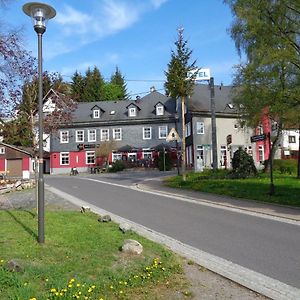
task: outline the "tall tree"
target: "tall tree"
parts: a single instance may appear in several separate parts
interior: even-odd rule
[[[171,55],[171,59],[168,65],[168,69],[169,70],[165,71],[166,79],[165,86],[166,94],[174,98],[181,98],[182,130],[182,172],[183,180],[186,181],[185,167],[186,163],[185,134],[185,101],[188,96],[192,94],[195,82],[195,78],[198,72],[191,72],[196,70],[196,61],[190,62],[192,52],[193,51],[189,49],[187,40],[184,40],[183,33],[183,28],[178,28],[178,38],[176,42],[175,41],[176,51],[172,50]]]
[[[103,88],[105,83],[100,71],[96,66],[92,71],[89,67],[85,74],[83,95],[83,101],[93,102],[94,101],[99,101],[104,98],[103,97]]]
[[[75,100],[81,102],[79,101],[84,101],[83,97],[84,85],[84,77],[76,70],[72,77],[71,88],[71,97]]]
[[[250,1],[242,0],[225,0],[231,8],[234,17],[234,21],[231,27],[231,35],[235,42],[237,50],[241,57],[245,54],[247,61],[237,66],[234,82],[235,89],[234,100],[236,107],[240,109],[241,116],[250,125],[257,126],[261,120],[262,116],[267,117],[272,121],[278,123],[278,131],[274,138],[269,157],[269,162],[272,162],[278,142],[281,136],[282,131],[290,121],[290,110],[296,110],[300,111],[299,85],[300,67],[300,49],[299,45],[300,27],[300,5],[299,1],[288,0],[266,1],[254,0]],[[270,193],[272,193],[272,183]]]
[[[127,85],[125,81],[124,77],[118,67],[117,66],[115,72],[111,77],[110,84],[112,84],[118,86],[121,91],[121,93],[116,95],[118,97],[113,100],[128,100],[129,98],[127,91]]]

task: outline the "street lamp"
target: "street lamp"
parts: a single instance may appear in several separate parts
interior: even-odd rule
[[[38,80],[39,84],[38,91],[38,108],[39,120],[38,124],[39,130],[39,158],[38,163],[39,163],[38,194],[38,243],[44,243],[45,238],[44,237],[44,188],[43,165],[43,112],[42,108],[43,104],[42,97],[43,99],[42,90],[42,36],[46,29],[46,25],[48,20],[55,17],[56,13],[55,9],[48,5],[43,3],[34,2],[30,2],[23,6],[23,12],[27,15],[31,17],[33,22],[34,28],[38,36]]]

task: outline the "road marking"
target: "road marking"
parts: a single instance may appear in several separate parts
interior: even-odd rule
[[[265,213],[259,212],[255,212],[250,210],[233,207],[229,205],[221,204],[206,200],[202,199],[198,199],[187,196],[180,196],[177,194],[169,193],[161,191],[152,191],[148,189],[144,189],[142,184],[128,186],[120,184],[114,183],[109,182],[97,179],[87,178],[76,178],[78,179],[96,182],[128,189],[134,190],[142,193],[146,193],[160,196],[176,200],[194,204],[206,206],[220,209],[243,214],[257,217],[289,224],[293,225],[300,226],[300,221],[272,215]]]
[[[205,252],[170,237],[162,234],[144,226],[121,217],[71,195],[48,185],[44,185],[47,189],[61,197],[80,207],[87,206],[95,213],[102,215],[109,214],[114,222],[119,223],[127,222],[131,226],[135,232],[155,242],[165,245],[174,252],[196,262],[198,264],[206,268],[246,287],[252,290],[275,300],[296,300],[300,299],[300,289],[296,288],[264,275],[246,268],[224,259]],[[111,184],[113,185],[122,186],[117,184]]]

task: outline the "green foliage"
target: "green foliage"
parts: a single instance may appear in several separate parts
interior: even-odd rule
[[[110,169],[109,167],[109,172],[116,172],[123,171],[125,168],[126,167],[124,162],[121,160],[116,160],[116,161],[112,163],[112,167]]]
[[[178,29],[178,39],[175,43],[176,47],[176,51],[172,50],[171,55],[171,59],[168,65],[168,71],[165,72],[166,78],[165,88],[166,90],[166,94],[174,98],[181,97],[185,97],[189,95],[193,92],[194,84],[194,80],[197,73],[194,73],[192,76],[188,77],[189,72],[194,71],[196,67],[196,61],[189,63],[190,57],[191,59],[192,51],[188,47],[187,41],[183,39],[183,29]]]
[[[287,160],[276,159],[273,163],[273,170],[276,171],[280,172],[282,174],[297,174],[297,160],[293,160],[291,159]]]
[[[240,148],[236,151],[235,151],[233,156],[232,163],[232,167],[231,176],[234,178],[245,178],[252,177],[257,175],[257,171],[252,157],[245,151],[241,148]]]
[[[169,152],[165,151],[165,158],[162,149],[159,153],[158,160],[158,169],[161,171],[168,171],[172,169],[173,165],[170,154]]]
[[[126,84],[123,76],[118,68],[112,76],[110,82],[105,82],[98,68],[94,67],[92,71],[89,67],[83,77],[77,70],[74,74],[72,78],[71,89],[71,94],[74,99],[79,102],[87,102],[117,100],[126,100],[130,97],[128,97]]]

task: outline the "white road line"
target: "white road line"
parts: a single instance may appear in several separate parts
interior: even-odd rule
[[[46,188],[52,192],[78,206],[90,207],[91,211],[103,215],[109,214],[114,222],[119,223],[127,222],[132,227],[135,232],[153,241],[164,245],[173,251],[191,260],[208,269],[263,295],[276,300],[300,300],[300,289],[291,286],[269,277],[236,264],[232,262],[205,252],[181,242],[168,236],[162,234],[151,229],[121,217],[73,196],[50,186],[46,184]],[[117,184],[111,184],[113,185],[122,186]],[[94,181],[100,181],[96,180],[91,180]]]

